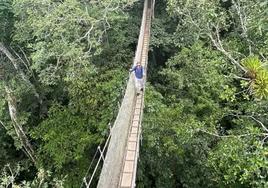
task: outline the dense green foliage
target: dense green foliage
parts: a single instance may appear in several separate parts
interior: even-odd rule
[[[148,82],[146,89],[143,128],[143,137],[137,179],[137,187],[176,187],[180,188],[211,187],[268,187],[268,127],[267,113],[268,109],[268,71],[267,67],[268,45],[268,4],[266,0],[157,0],[152,28]],[[133,57],[138,36],[143,2],[135,0],[103,0],[99,1],[73,0],[0,0],[0,7],[0,187],[79,187],[98,146],[107,136],[108,124],[116,116],[119,102]]]
[[[207,0],[197,1],[167,0],[163,1],[157,1],[152,32],[152,59],[157,62],[151,63],[150,84],[146,91],[146,99],[145,116],[143,122],[143,136],[141,156],[138,180],[138,187],[247,187],[267,187],[268,177],[267,142],[268,134],[267,123],[267,103],[268,79],[267,60],[268,50],[267,46],[268,38],[267,15],[268,5],[266,1],[226,0],[211,1]]]
[[[14,186],[29,187],[79,187],[82,181],[90,162],[97,147],[105,138],[108,130],[108,123],[113,119],[117,112],[119,98],[124,87],[128,69],[132,62],[139,30],[142,8],[142,3],[134,1],[122,0],[83,1],[77,0],[58,1],[54,0],[2,0],[0,4],[0,55],[1,60],[0,109],[0,187]]]

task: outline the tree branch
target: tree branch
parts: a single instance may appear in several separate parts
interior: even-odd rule
[[[7,130],[7,128],[4,123],[0,120],[0,124]]]
[[[14,67],[15,69],[19,74],[22,79],[23,80],[31,86],[35,95],[39,100],[40,98],[40,97],[35,88],[35,87],[30,81],[25,74],[20,68],[16,58],[12,55],[10,51],[6,48],[4,44],[0,42],[0,52],[1,52],[6,55],[6,56],[10,61]],[[41,105],[42,102],[39,101]]]
[[[267,140],[268,136],[266,136],[261,142],[263,146],[266,140]]]
[[[248,37],[247,31],[246,22],[247,19],[245,14],[241,7],[240,1],[238,0],[232,0],[232,2],[239,17],[240,22],[242,30],[242,36],[245,37],[246,40],[248,44],[249,52],[251,55],[252,53],[252,51],[251,42]]]
[[[244,115],[234,114],[230,114],[228,115],[234,116],[240,118],[241,117],[245,117],[253,119],[255,121],[260,124],[264,131],[266,131],[268,134],[268,129],[262,122],[251,115]]]
[[[35,165],[36,165],[36,157],[35,157],[33,148],[22,127],[18,119],[17,113],[16,100],[15,96],[13,95],[11,90],[6,84],[5,87],[5,91],[6,93],[10,117],[12,121],[15,132],[19,139],[22,146],[25,150],[26,151],[26,155],[32,160]]]
[[[268,133],[252,133],[237,135],[220,135],[213,133],[207,131],[202,129],[198,129],[196,130],[213,136],[221,138],[237,138],[241,137],[254,136],[264,136],[268,137]]]
[[[215,35],[216,33],[216,37],[215,39],[211,33],[206,34],[208,35],[208,36],[211,40],[213,44],[217,49],[218,50],[224,54],[230,61],[231,63],[240,69],[244,72],[248,72],[247,71],[241,64],[240,66],[240,63],[235,60],[230,53],[225,50],[220,39],[219,33],[219,29],[218,26],[214,26],[216,30]]]
[[[268,130],[266,126],[260,121],[254,117],[252,116],[246,116],[252,119],[261,125],[262,128],[267,132],[268,132]]]

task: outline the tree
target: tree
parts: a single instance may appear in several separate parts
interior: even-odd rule
[[[143,123],[143,143],[140,156],[141,160],[139,164],[139,180],[138,187],[265,187],[267,180],[266,156],[267,144],[267,127],[266,72],[266,57],[267,49],[262,46],[265,42],[267,33],[263,29],[265,22],[257,9],[264,10],[268,7],[266,3],[259,1],[177,1],[170,0],[157,2],[156,19],[156,24],[162,21],[163,27],[167,28],[176,23],[175,29],[159,32],[159,28],[154,25],[152,30],[154,38],[152,45],[153,52],[161,46],[166,52],[173,51],[173,53],[164,53],[168,61],[163,60],[157,63],[163,67],[151,66],[154,76],[149,76],[152,87],[146,90],[146,105]],[[169,35],[173,39],[174,46],[167,40],[161,40]],[[164,17],[162,12],[166,9],[168,16]],[[165,20],[174,20],[171,24]],[[260,25],[260,30],[255,26]]]
[[[18,150],[16,154],[22,158],[13,157],[16,162],[27,161],[26,156],[21,154],[21,149],[34,161],[34,165],[20,165],[28,169],[32,168],[33,174],[42,170],[50,172],[52,177],[62,180],[68,175],[68,180],[64,182],[64,187],[72,187],[80,184],[96,147],[104,138],[108,130],[108,123],[114,118],[127,75],[127,68],[131,62],[138,32],[139,12],[132,10],[141,7],[136,1],[83,1],[72,0],[64,1],[49,1],[16,0],[12,1],[6,1],[0,5],[2,14],[5,19],[1,21],[1,32],[10,29],[9,35],[1,35],[0,50],[2,64],[0,69],[1,83],[0,89],[6,94],[0,98],[0,117],[7,134],[11,135],[14,140],[14,144]],[[35,185],[34,176],[27,176],[26,170],[21,172],[21,176],[14,179],[14,185],[22,185],[21,179],[27,180],[27,185]],[[48,186],[54,180],[48,178]],[[3,135],[0,140],[8,140]],[[74,169],[71,173],[69,168]]]

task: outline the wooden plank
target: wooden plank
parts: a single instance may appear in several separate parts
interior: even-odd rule
[[[122,178],[121,186],[122,188],[125,187],[131,187],[132,179],[132,173],[123,173]]]
[[[128,142],[128,150],[135,151],[136,149],[136,142]]]

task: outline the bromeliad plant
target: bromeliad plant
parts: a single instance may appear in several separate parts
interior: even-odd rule
[[[266,63],[262,63],[257,56],[249,56],[241,61],[242,65],[246,68],[247,72],[246,73],[246,77],[249,78],[249,81],[247,85],[249,88],[250,94],[252,94],[256,96],[257,98],[261,99],[268,98],[268,72],[266,67]]]

